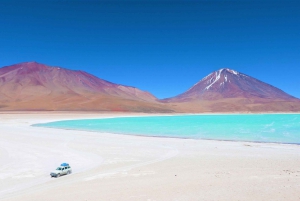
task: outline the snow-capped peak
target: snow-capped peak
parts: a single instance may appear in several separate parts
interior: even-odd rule
[[[218,70],[211,73],[199,81],[191,87],[188,91],[193,90],[194,87],[202,83],[205,83],[206,85],[204,88],[204,90],[208,90],[215,85],[219,81],[223,83],[221,84],[217,84],[220,86],[225,87],[226,82],[227,83],[231,83],[230,78],[231,77],[230,74],[237,76],[243,75],[244,76],[246,75],[241,74],[238,72],[234,70],[227,68],[222,68]]]
[[[218,70],[211,73],[197,83],[187,91],[171,99],[173,101],[201,100],[217,100],[225,98],[251,98],[255,99],[260,100],[265,98],[269,100],[273,99],[292,100],[293,97],[274,87],[247,75],[228,68],[223,68]]]
[[[228,68],[223,68],[218,71],[226,71],[231,73],[237,75],[240,73],[236,71]]]
[[[224,69],[221,69],[215,72],[215,78],[214,81],[208,86],[204,88],[207,90],[220,79],[221,75],[221,74]]]

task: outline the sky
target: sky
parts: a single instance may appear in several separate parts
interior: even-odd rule
[[[160,0],[103,1],[87,0],[0,0],[0,67],[28,61],[34,61],[52,66],[58,66],[74,70],[83,70],[100,78],[116,83],[135,87],[148,91],[159,98],[172,97],[184,92],[197,82],[210,73],[221,68],[229,68],[246,74],[279,88],[300,99],[300,1],[252,0],[198,0]]]

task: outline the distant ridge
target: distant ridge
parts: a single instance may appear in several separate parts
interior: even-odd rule
[[[97,110],[120,111],[136,111],[157,112],[171,111],[164,108],[161,104],[157,102],[157,98],[148,92],[143,91],[136,88],[112,83],[96,77],[83,71],[78,71],[70,70],[59,67],[53,67],[35,62],[26,62],[0,68],[0,106],[2,110]]]
[[[5,111],[37,111],[41,110],[60,111],[119,111],[144,112],[148,113],[155,112],[176,112],[191,113],[216,112],[300,112],[300,100],[290,95],[275,87],[244,74],[227,68],[224,68],[211,73],[202,79],[188,90],[180,95],[167,99],[159,100],[150,93],[141,90],[137,88],[113,83],[99,78],[83,71],[76,71],[58,67],[49,66],[35,62],[26,62],[0,68],[0,110]]]

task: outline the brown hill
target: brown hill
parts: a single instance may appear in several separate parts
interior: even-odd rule
[[[210,74],[201,80],[185,92],[175,97],[162,100],[164,102],[180,111],[189,112],[293,112],[300,111],[300,100],[290,95],[275,87],[258,80],[254,78],[230,69],[221,69]]]
[[[133,87],[115,84],[98,78],[92,75],[82,71],[75,71],[57,67],[52,67],[34,62],[27,62],[1,68],[0,71],[0,109],[3,110],[97,110],[120,111],[156,112],[170,112],[170,110],[165,109],[164,105],[158,102],[156,98],[151,94]]]

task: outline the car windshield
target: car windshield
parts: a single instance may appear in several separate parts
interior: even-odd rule
[[[59,167],[55,170],[61,170],[61,168]]]

